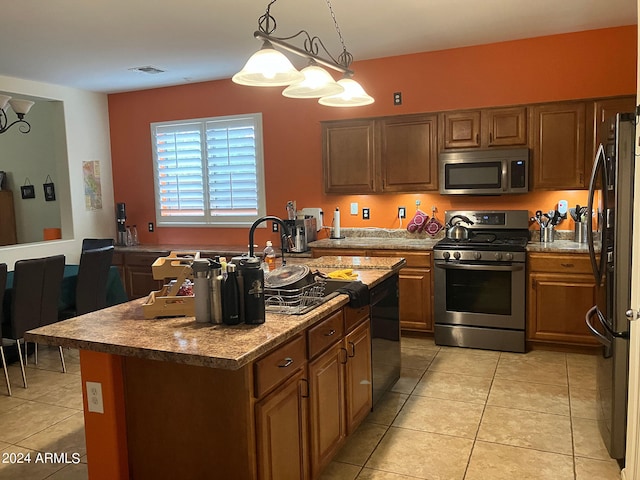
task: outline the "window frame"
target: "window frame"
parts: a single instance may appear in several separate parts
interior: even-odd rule
[[[150,126],[154,182],[154,198],[156,222],[157,227],[201,227],[224,228],[245,228],[251,226],[258,218],[266,215],[266,200],[264,163],[262,113],[251,113],[249,114],[197,118],[158,122],[152,122]],[[257,198],[257,213],[253,215],[211,215],[208,173],[207,140],[206,129],[208,123],[217,123],[230,125],[246,119],[254,130]],[[184,125],[198,124],[200,129],[202,149],[200,161],[202,169],[203,189],[204,215],[191,215],[162,216],[158,156],[156,133],[158,127],[167,127]]]

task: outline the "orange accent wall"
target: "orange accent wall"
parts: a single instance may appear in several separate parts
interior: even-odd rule
[[[313,100],[296,100],[283,97],[280,88],[255,88],[240,86],[225,80],[109,95],[109,107],[115,202],[127,203],[128,224],[138,224],[140,241],[145,244],[205,243],[223,245],[241,245],[247,242],[247,229],[191,228],[157,228],[155,233],[146,232],[146,222],[155,221],[152,155],[149,124],[153,122],[245,113],[263,112],[267,214],[286,216],[285,203],[296,199],[298,207],[322,207],[325,213],[325,225],[330,225],[335,207],[341,207],[342,227],[369,227],[398,228],[397,206],[407,206],[409,218],[415,210],[415,200],[421,200],[421,209],[430,214],[432,205],[437,206],[441,221],[445,210],[455,208],[514,208],[551,210],[562,197],[571,205],[586,203],[586,191],[531,193],[522,196],[453,198],[432,194],[374,195],[360,196],[324,195],[322,184],[320,121],[344,118],[353,118],[553,101],[584,98],[635,94],[637,26],[627,26],[355,62],[356,78],[376,101],[371,106],[341,109],[322,107]],[[350,201],[371,209],[371,221],[348,215]],[[261,244],[276,235],[260,229],[256,233],[256,241]],[[392,106],[393,91],[403,93],[403,106]]]
[[[129,478],[125,415],[123,383],[122,374],[122,360],[119,356],[89,351],[80,349],[81,374],[83,395],[85,434],[89,477],[93,480],[125,480]],[[104,414],[88,412],[86,385],[87,381],[102,383]]]

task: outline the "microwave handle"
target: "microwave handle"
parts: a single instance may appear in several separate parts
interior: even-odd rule
[[[502,164],[502,188],[503,192],[507,192],[509,187],[508,181],[509,177],[509,172],[508,172],[510,164],[511,163],[507,161],[503,161]]]

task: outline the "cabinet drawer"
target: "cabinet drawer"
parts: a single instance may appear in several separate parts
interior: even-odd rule
[[[591,274],[592,270],[589,255],[583,255],[543,254],[537,254],[531,253],[528,258],[529,262],[529,268],[530,272],[570,273],[578,273]]]
[[[376,257],[403,257],[406,261],[406,267],[431,267],[431,252],[419,252],[395,250],[372,250],[369,256]]]
[[[344,311],[345,321],[345,332],[347,333],[351,331],[360,321],[370,316],[370,306],[368,305],[359,308],[355,308],[345,307]]]
[[[342,338],[344,334],[344,328],[343,311],[341,310],[323,320],[315,326],[311,328],[307,331],[307,335],[309,347],[309,358],[312,358],[321,352],[327,347]]]
[[[304,336],[300,335],[266,356],[259,360],[254,364],[255,392],[256,399],[260,397],[293,374],[301,367],[303,366],[306,360],[306,348]]]
[[[160,251],[161,252],[143,253],[125,253],[125,261],[126,265],[133,265],[146,266],[151,267],[154,261],[159,257],[168,256],[170,252]]]
[[[123,265],[124,263],[124,255],[123,253],[115,252],[113,254],[112,261],[112,265]]]

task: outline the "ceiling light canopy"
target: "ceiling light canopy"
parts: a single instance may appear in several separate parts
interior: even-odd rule
[[[343,49],[337,59],[332,56],[319,38],[303,30],[290,37],[276,37],[272,35],[276,28],[276,21],[270,14],[270,6],[278,0],[272,0],[268,5],[265,14],[258,19],[258,31],[254,32],[254,37],[263,40],[262,48],[249,58],[243,69],[232,77],[233,82],[248,86],[287,86],[282,95],[291,98],[319,98],[319,103],[323,105],[341,107],[367,105],[373,103],[374,99],[366,93],[360,84],[351,78],[354,72],[349,68],[353,58],[347,50],[330,2],[326,1]],[[298,72],[284,54],[274,49],[274,45],[309,60],[309,66]],[[319,65],[333,69],[343,74],[345,78],[336,82],[330,74]],[[287,42],[302,36],[304,48],[300,48]],[[323,58],[318,54],[322,50],[329,58]]]
[[[19,99],[14,99],[7,95],[0,95],[0,134],[4,133],[12,127],[13,125],[20,124],[19,129],[20,133],[28,133],[31,128],[30,124],[24,120],[24,117],[29,111],[35,102],[29,100]],[[11,108],[18,118],[18,119],[9,124],[7,113]]]

